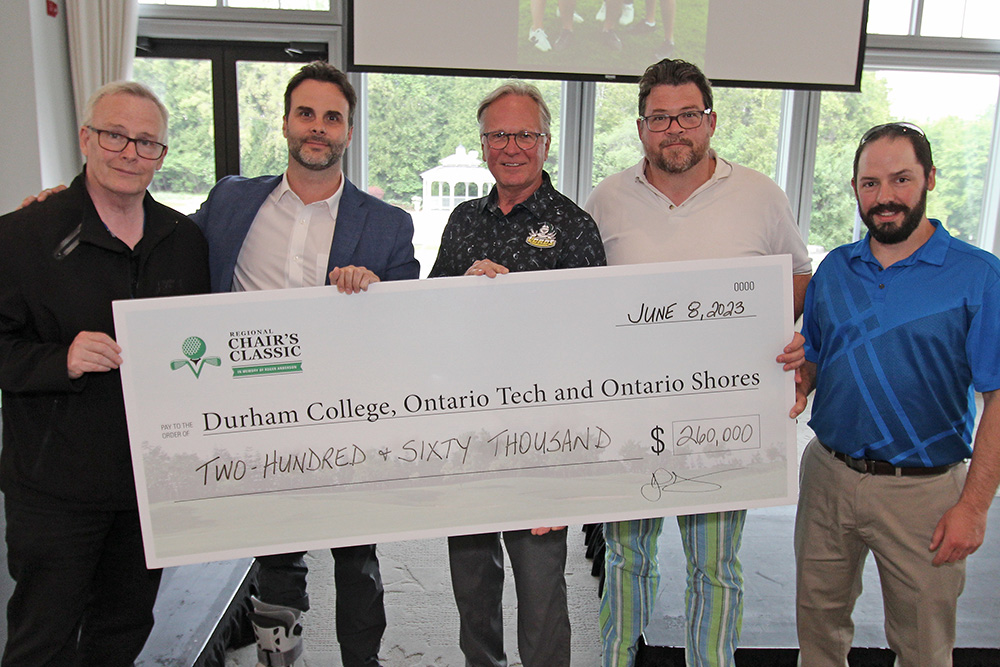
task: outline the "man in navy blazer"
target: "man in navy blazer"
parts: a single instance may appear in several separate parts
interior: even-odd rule
[[[414,254],[412,243],[413,226],[409,214],[361,191],[349,181],[345,179],[326,271],[328,285],[330,273],[336,268],[353,265],[365,267],[382,280],[414,279],[418,277],[419,266]],[[232,292],[232,283],[238,257],[259,209],[283,179],[283,175],[249,178],[228,175],[218,182],[197,212],[191,216],[202,229],[209,242],[212,292]]]
[[[208,239],[212,291],[223,292],[335,284],[341,292],[358,293],[379,280],[418,279],[419,269],[412,245],[413,225],[409,214],[358,190],[342,172],[342,157],[352,135],[356,93],[344,74],[325,62],[310,63],[293,76],[286,89],[283,128],[289,151],[288,167],[284,175],[253,178],[230,176],[219,181],[193,218]],[[336,596],[336,629],[344,667],[379,666],[378,653],[385,625],[382,584],[374,545],[334,548]],[[265,667],[294,665],[302,652],[300,615],[309,608],[303,552],[258,557],[258,591],[251,616],[257,638],[258,660]]]

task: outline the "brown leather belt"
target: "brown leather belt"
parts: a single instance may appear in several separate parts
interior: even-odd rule
[[[954,467],[957,463],[933,467],[896,467],[886,461],[855,458],[835,450],[820,442],[823,447],[850,468],[860,473],[876,475],[908,476],[925,476],[942,474]]]

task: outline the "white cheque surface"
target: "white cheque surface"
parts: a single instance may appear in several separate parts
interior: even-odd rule
[[[791,259],[784,256],[512,274],[498,278],[468,277],[377,284],[364,294],[347,296],[322,288],[115,302],[116,333],[126,360],[121,369],[147,561],[153,567],[380,541],[787,504],[795,502],[795,425],[787,416],[794,394],[793,379],[773,360],[792,335]]]

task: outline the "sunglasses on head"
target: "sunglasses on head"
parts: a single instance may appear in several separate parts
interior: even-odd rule
[[[888,129],[897,131],[899,135],[911,134],[911,133],[926,139],[924,131],[916,125],[908,122],[892,122],[875,126],[868,130],[861,138],[859,145],[863,146],[875,137],[879,137],[888,134],[884,131]]]

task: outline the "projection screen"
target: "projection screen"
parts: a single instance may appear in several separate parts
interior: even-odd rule
[[[490,75],[564,79],[635,81],[647,66],[663,57],[683,58],[699,65],[716,84],[806,89],[859,90],[868,0],[633,0],[632,20],[625,26],[617,0],[517,0],[347,0],[348,68],[353,70],[464,75]],[[540,28],[547,39],[530,41]],[[605,20],[597,20],[602,6]],[[615,37],[606,36],[605,29],[615,32]]]

